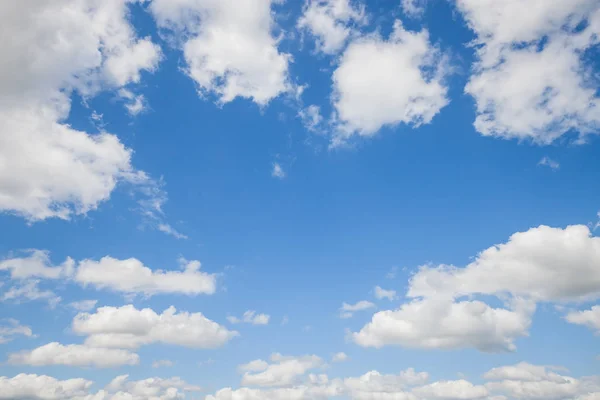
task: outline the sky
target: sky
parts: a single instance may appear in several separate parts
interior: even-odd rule
[[[600,138],[600,4],[595,0],[24,0],[0,4],[0,400],[323,400],[600,400]]]

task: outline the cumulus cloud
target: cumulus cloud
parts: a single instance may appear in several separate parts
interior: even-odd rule
[[[402,0],[401,5],[403,12],[410,17],[415,18],[421,17],[425,11],[427,0]]]
[[[256,325],[268,325],[270,318],[270,316],[266,314],[258,314],[253,310],[247,310],[243,315],[241,319],[234,316],[228,316],[227,319],[231,324],[246,323]]]
[[[374,290],[375,297],[378,299],[387,299],[391,301],[395,300],[397,297],[396,291],[392,290],[386,290],[380,287],[381,286],[376,286]]]
[[[9,354],[8,362],[11,364],[37,366],[60,365],[75,366],[81,367],[86,366],[92,366],[102,368],[114,367],[124,365],[138,365],[140,356],[127,350],[119,349],[112,349],[92,347],[85,345],[63,345],[56,342],[52,342],[32,350]]]
[[[80,378],[61,380],[46,375],[20,374],[12,378],[0,377],[0,399],[5,400],[131,400],[163,400],[184,399],[186,391],[199,391],[199,387],[188,384],[178,377],[166,379],[156,377],[137,381],[129,381],[127,375],[118,376],[114,379],[103,389],[97,392],[92,392],[91,388],[94,382]]]
[[[321,358],[314,355],[310,355],[298,357],[284,356],[278,353],[274,353],[270,358],[271,364],[261,360],[252,361],[251,363],[240,366],[240,371],[245,371],[242,380],[242,385],[263,386],[269,387],[276,386],[284,386],[296,383],[297,379],[308,371],[322,366],[324,363]]]
[[[213,294],[216,289],[216,276],[200,270],[201,265],[199,261],[180,260],[184,271],[172,271],[152,270],[135,258],[121,260],[106,256],[98,261],[90,260],[84,260],[79,263],[74,279],[77,282],[85,286],[89,285],[102,289],[107,289],[130,294],[140,293],[148,296],[163,293],[180,293],[189,295],[206,294]]]
[[[487,399],[489,393],[487,389],[483,386],[473,384],[465,380],[457,380],[453,381],[441,381],[417,388],[412,392],[422,398],[434,400],[434,399],[445,400],[456,400],[454,399],[466,400]]]
[[[364,300],[363,300],[353,304],[349,304],[345,302],[342,305],[340,309],[340,318],[346,319],[347,318],[351,318],[355,312],[359,311],[363,311],[375,307],[374,303]]]
[[[138,310],[132,305],[126,305],[121,307],[99,307],[95,313],[80,313],[73,318],[72,329],[74,333],[87,336],[84,344],[95,347],[122,348],[135,348],[153,343],[161,343],[201,349],[218,348],[239,334],[230,330],[207,318],[201,313],[178,312],[172,306],[160,314],[148,308]]]
[[[528,139],[541,144],[547,144],[572,130],[584,135],[597,132],[597,127],[600,120],[600,105],[596,91],[599,87],[582,59],[583,52],[598,45],[600,29],[600,7],[595,0],[577,0],[566,2],[550,2],[539,0],[528,2],[499,2],[492,0],[457,0],[457,5],[475,35],[477,61],[473,67],[473,73],[465,89],[476,101],[477,113],[475,128],[484,135],[508,138]],[[584,20],[589,21],[586,27],[580,30],[575,28]]]
[[[600,336],[600,306],[597,305],[590,308],[592,309],[581,311],[574,311],[567,314],[565,318],[567,321],[571,323],[585,326],[595,331]]]
[[[62,299],[53,292],[49,290],[43,290],[38,287],[40,280],[28,280],[23,283],[10,287],[7,291],[3,293],[2,298],[3,301],[11,301],[16,303],[20,303],[26,301],[30,301],[43,300],[47,302],[50,308],[55,308]]]
[[[14,336],[21,335],[28,337],[33,337],[33,332],[29,326],[21,325],[19,321],[11,318],[10,318],[0,322],[0,344],[6,343],[12,340]]]
[[[278,51],[277,40],[273,35],[272,0],[210,0],[188,1],[155,0],[150,4],[150,9],[159,27],[174,32],[177,41],[181,42],[187,73],[196,83],[201,94],[214,93],[219,99],[219,103],[227,103],[238,97],[248,98],[260,105],[266,105],[270,100],[291,89],[288,79],[288,67],[290,55]]]
[[[106,289],[126,294],[141,294],[147,296],[169,293],[178,293],[187,295],[212,294],[216,292],[216,275],[200,271],[200,261],[180,259],[181,271],[173,270],[152,270],[136,258],[131,258],[122,260],[106,256],[97,261],[88,259],[77,262],[68,257],[61,265],[53,266],[48,252],[39,250],[31,250],[27,255],[7,259],[0,262],[0,270],[10,271],[11,277],[16,280],[38,277],[49,279],[62,279],[75,282],[85,287],[90,286],[100,289]],[[52,299],[56,297],[52,292],[40,292],[37,288],[38,280],[29,280],[20,287],[13,287],[10,292],[5,293],[4,298],[12,298],[25,297],[30,299],[39,298]],[[81,306],[86,304],[77,304]]]
[[[307,30],[316,40],[316,49],[327,54],[333,54],[341,50],[350,36],[357,33],[352,25],[360,24],[366,22],[364,5],[352,4],[350,0],[307,0],[304,6],[302,15],[299,19],[297,25],[299,29]]]
[[[348,360],[349,358],[346,353],[342,352],[337,352],[339,353],[334,354],[332,358],[332,362],[344,362]]]
[[[93,134],[71,128],[65,121],[70,111],[70,94],[75,91],[88,98],[103,88],[116,88],[126,84],[139,82],[141,70],[152,71],[157,67],[161,50],[147,38],[137,38],[127,18],[130,1],[122,0],[68,0],[46,1],[25,0],[17,4],[3,2],[0,6],[0,24],[6,37],[0,44],[3,60],[0,71],[0,118],[3,122],[0,131],[0,160],[11,167],[0,170],[0,210],[22,216],[32,222],[53,217],[68,219],[74,214],[83,214],[98,207],[100,203],[108,199],[118,182],[125,181],[137,184],[143,175],[131,165],[131,150],[125,147],[116,136],[103,131]]]
[[[401,123],[417,126],[431,122],[433,118],[448,102],[446,95],[447,89],[443,82],[443,78],[446,73],[446,64],[442,55],[430,42],[428,32],[424,30],[417,32],[407,31],[398,19],[387,41],[375,34],[357,39],[350,44],[341,57],[339,65],[333,74],[333,103],[337,116],[337,132],[334,137],[333,145],[340,144],[355,134],[366,137],[374,135],[382,126],[394,126]]]
[[[411,278],[407,294],[411,301],[402,305],[396,310],[387,310],[376,313],[370,322],[358,332],[350,335],[358,345],[378,347],[390,344],[423,348],[460,348],[473,347],[485,352],[510,351],[516,350],[515,339],[527,336],[537,301],[564,302],[597,299],[600,295],[600,271],[597,267],[600,263],[600,239],[592,236],[588,226],[576,225],[562,229],[543,226],[513,234],[506,243],[493,246],[483,251],[469,264],[462,268],[446,265],[421,267]],[[479,300],[459,300],[462,296],[495,295],[505,304],[505,308],[495,308]]]

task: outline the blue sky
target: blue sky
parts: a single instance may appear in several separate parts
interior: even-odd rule
[[[0,46],[4,55],[0,68],[0,264],[0,347],[0,399],[203,399],[210,400],[291,399],[516,399],[591,400],[600,398],[600,305],[600,240],[597,236],[600,196],[598,61],[600,6],[592,0],[566,2],[473,0],[306,0],[182,0],[174,1],[26,0],[22,5],[0,4]]]

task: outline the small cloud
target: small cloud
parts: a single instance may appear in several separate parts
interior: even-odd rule
[[[95,308],[98,301],[99,300],[81,300],[83,301],[78,301],[69,303],[70,307],[77,311],[86,312],[84,311],[89,311]]]
[[[152,367],[155,368],[166,367],[170,367],[174,366],[174,363],[172,361],[168,360],[157,360],[152,363]]]
[[[340,310],[340,318],[344,319],[351,318],[354,312],[366,310],[375,307],[374,303],[364,300],[352,305],[344,302]]]
[[[337,352],[332,358],[332,362],[337,363],[346,361],[350,358],[343,352]]]
[[[258,314],[253,310],[248,310],[243,314],[242,319],[234,316],[227,316],[226,318],[230,323],[235,324],[242,323],[246,323],[254,325],[267,325],[270,320],[270,316],[266,314]]]
[[[404,12],[408,17],[413,18],[418,18],[422,17],[425,11],[427,0],[402,0],[401,5]]]
[[[321,130],[320,128],[323,121],[323,118],[320,111],[320,107],[315,105],[311,105],[301,110],[297,113],[306,129],[312,132],[320,132]]]
[[[390,271],[386,274],[386,279],[395,279],[397,275],[398,268],[397,266],[393,266]]]
[[[144,95],[136,95],[129,90],[125,89],[120,89],[118,93],[121,98],[125,100],[125,107],[130,115],[135,116],[147,109],[146,101]]]
[[[281,325],[285,325],[289,323],[289,319],[287,315],[282,318]]]
[[[396,291],[392,290],[387,290],[383,289],[379,286],[376,286],[374,290],[375,297],[378,299],[383,299],[385,298],[391,301],[395,300],[397,297]]]
[[[553,170],[557,170],[560,168],[560,164],[546,156],[539,161],[537,165],[540,166],[546,166],[552,169]]]
[[[170,225],[166,223],[160,223],[157,228],[160,231],[167,234],[172,236],[178,239],[188,239],[188,236],[179,232]]]
[[[275,162],[273,163],[273,167],[271,175],[272,176],[279,179],[284,179],[286,176],[286,174],[282,167],[279,163]]]
[[[215,361],[213,359],[209,358],[209,359],[203,361],[199,361],[198,364],[198,366],[205,366],[214,364]]]

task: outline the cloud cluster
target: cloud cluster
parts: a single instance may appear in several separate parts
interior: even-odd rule
[[[360,346],[377,347],[393,344],[402,346],[432,349],[441,348],[464,348],[473,347],[486,352],[511,351],[516,350],[515,339],[527,336],[537,302],[564,302],[600,299],[600,238],[592,236],[589,227],[582,225],[574,225],[563,229],[544,226],[513,234],[507,242],[489,248],[478,254],[474,261],[462,268],[447,265],[433,266],[424,266],[411,278],[407,294],[411,301],[401,305],[399,309],[382,311],[375,314],[370,322],[359,331],[350,336]],[[567,321],[593,326],[595,312],[591,310],[586,312],[569,314]],[[505,308],[495,308],[480,300],[461,300],[466,296],[483,296],[496,296],[505,304]]]

